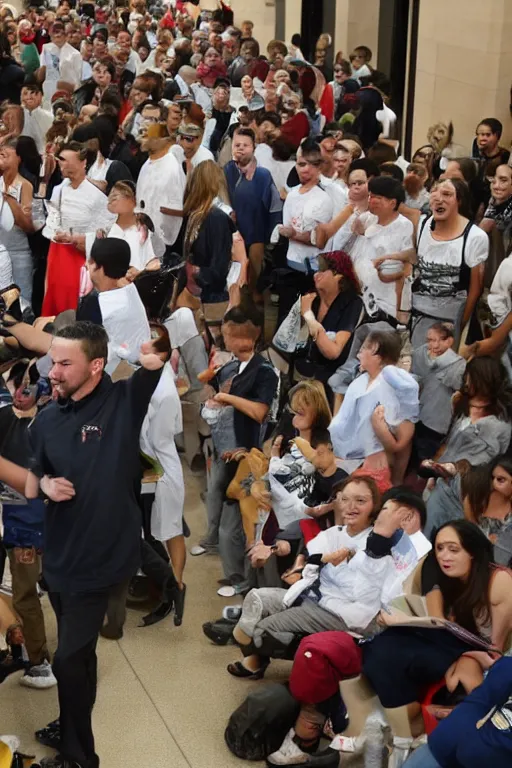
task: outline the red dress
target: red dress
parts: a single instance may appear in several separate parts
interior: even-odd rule
[[[42,316],[46,317],[55,316],[64,311],[77,308],[80,288],[80,275],[81,269],[85,262],[85,254],[70,244],[52,242],[48,254],[45,294],[42,309]]]

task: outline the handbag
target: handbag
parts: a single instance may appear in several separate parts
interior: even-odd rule
[[[272,344],[279,351],[287,353],[292,353],[296,350],[299,340],[301,325],[301,300],[300,296],[290,310],[287,316],[282,322],[274,336]]]

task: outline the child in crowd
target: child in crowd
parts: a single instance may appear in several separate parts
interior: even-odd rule
[[[418,379],[420,386],[420,420],[416,426],[415,439],[415,448],[420,461],[434,457],[449,430],[452,417],[452,395],[461,388],[466,364],[463,358],[453,351],[454,337],[453,326],[448,323],[435,322],[427,333],[427,343],[413,350],[412,363],[412,372]]]
[[[368,77],[372,74],[372,70],[369,65],[372,57],[372,50],[366,46],[357,46],[349,57],[352,67],[352,77],[361,83],[361,78]]]

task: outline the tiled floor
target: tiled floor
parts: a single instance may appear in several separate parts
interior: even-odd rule
[[[261,684],[235,680],[225,670],[227,663],[238,655],[234,646],[215,647],[202,635],[201,623],[218,617],[227,601],[216,596],[216,580],[222,575],[216,557],[188,558],[186,573],[188,589],[184,625],[177,629],[169,619],[153,627],[137,628],[140,612],[130,609],[124,638],[119,643],[100,639],[98,648],[99,666],[98,698],[94,713],[94,727],[102,768],[232,768],[246,764],[233,756],[224,745],[223,732],[230,714],[241,703],[252,686]],[[42,756],[46,752],[33,740],[33,732],[58,714],[56,690],[40,691],[23,688],[18,683],[19,675],[13,675],[0,688],[0,733],[15,733],[21,740],[22,751]],[[201,482],[187,473],[187,495],[186,518],[193,532],[187,546],[196,543],[205,519],[204,506],[200,498]],[[273,663],[265,679],[272,680],[284,679],[289,663]],[[52,614],[45,599],[48,633],[53,648],[55,644],[55,625]]]

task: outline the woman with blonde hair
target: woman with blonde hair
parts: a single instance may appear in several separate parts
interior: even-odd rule
[[[185,220],[184,253],[187,290],[201,301],[206,324],[210,328],[217,329],[217,333],[212,329],[213,338],[218,334],[223,316],[228,306],[229,297],[227,281],[231,266],[234,241],[237,230],[230,213],[231,209],[225,202],[228,198],[224,174],[215,162],[208,160],[201,163],[194,168],[187,181],[183,207]],[[239,256],[235,254],[235,260],[242,262],[242,269],[234,281],[239,281],[244,267],[244,253]],[[238,235],[237,244],[243,242]]]

